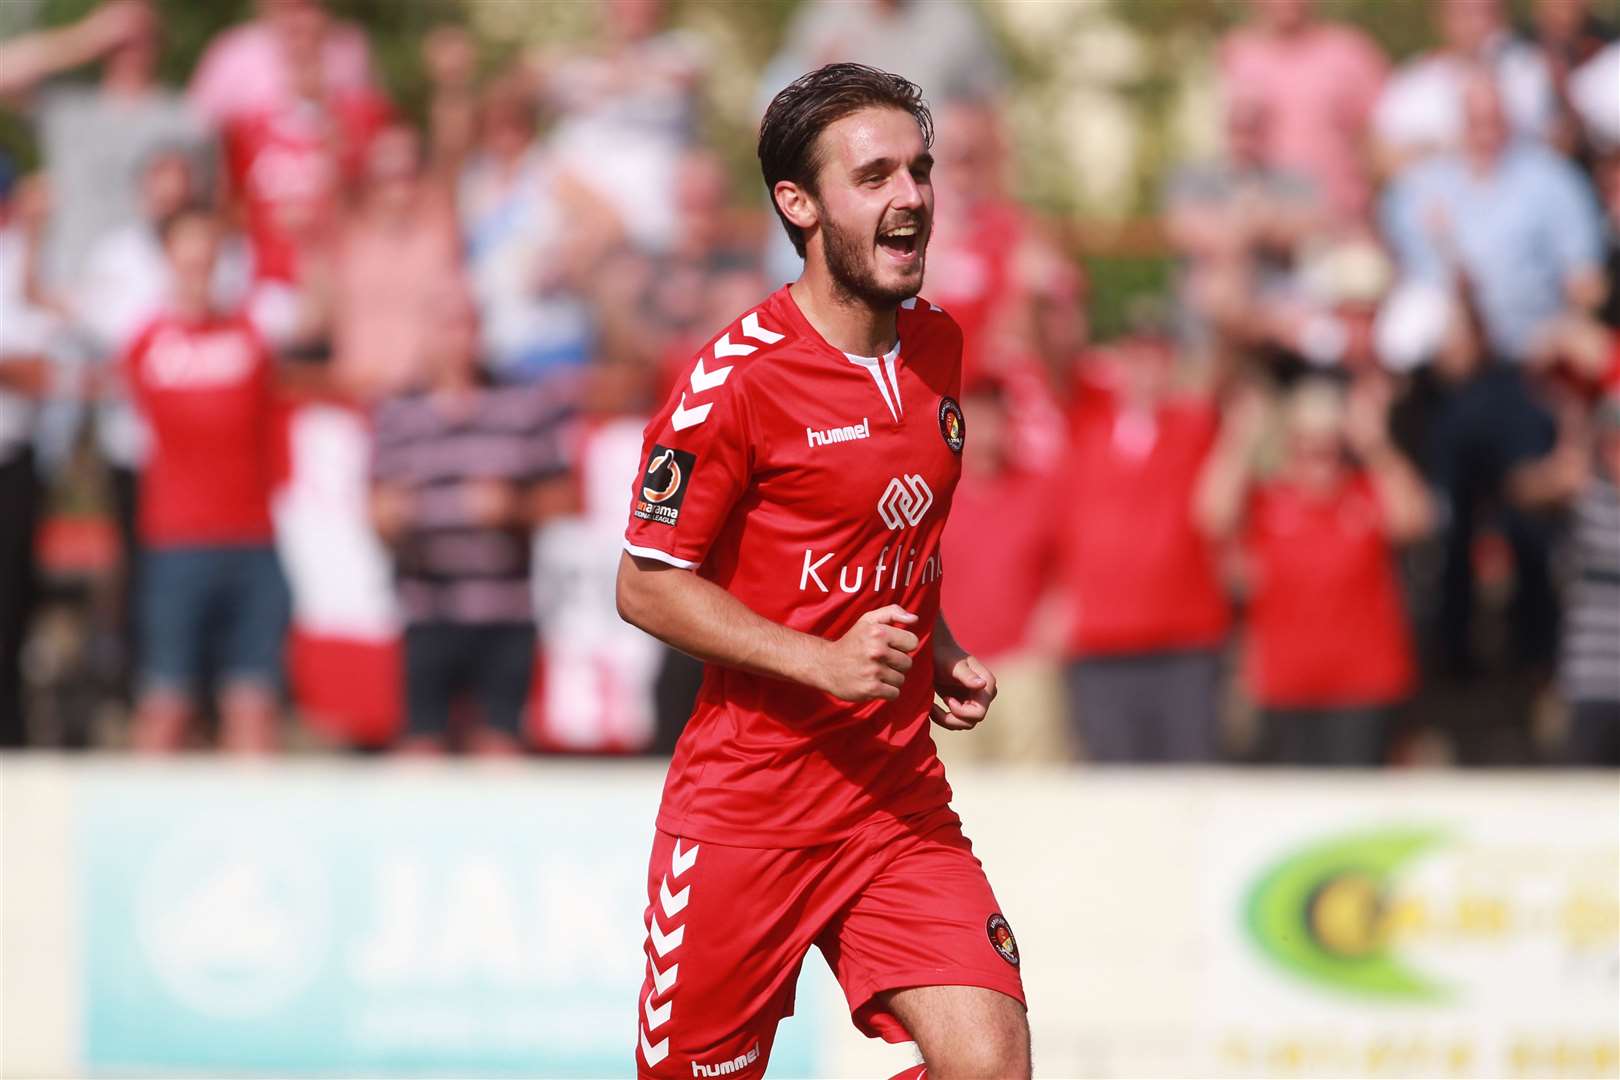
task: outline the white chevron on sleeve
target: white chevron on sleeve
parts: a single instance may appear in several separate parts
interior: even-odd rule
[[[680,946],[684,937],[684,924],[677,926],[667,934],[663,932],[655,916],[650,921],[650,936],[653,946],[659,957],[665,957],[674,949]]]
[[[666,875],[660,883],[660,899],[663,910],[667,918],[673,918],[681,912],[687,905],[691,889],[690,884],[673,895],[669,889],[668,878]]]
[[[638,1026],[641,1051],[648,1066],[654,1066],[661,1062],[669,1053],[669,1038],[666,1037],[655,1044],[649,1044],[646,1031]]]
[[[693,393],[701,393],[719,386],[724,383],[733,369],[731,365],[719,368],[711,372],[705,369],[702,356],[700,356],[690,375],[690,385]]]
[[[663,996],[677,980],[679,964],[674,964],[666,971],[660,971],[654,962],[649,958],[654,986],[654,991],[657,996]]]
[[[773,344],[781,340],[785,335],[762,327],[759,322],[758,312],[754,311],[743,317],[741,321],[741,330],[744,335],[767,344]]]
[[[685,407],[685,394],[683,393],[680,402],[671,415],[671,424],[676,432],[703,423],[706,419],[712,407],[712,403],[706,403],[695,406],[689,409]]]
[[[757,350],[757,346],[745,344],[733,344],[730,339],[729,332],[724,334],[714,343],[714,354],[717,359],[748,356]]]
[[[682,852],[680,840],[677,839],[673,847],[671,863],[672,876],[678,879],[695,863],[701,845],[695,845],[686,851]]]
[[[662,1005],[655,1008],[652,1003],[653,995],[649,994],[644,1002],[644,1014],[646,1018],[646,1031],[654,1031],[669,1020],[672,1012],[672,1001],[667,1001]]]

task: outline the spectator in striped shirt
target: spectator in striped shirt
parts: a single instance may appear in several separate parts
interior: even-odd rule
[[[1568,764],[1589,767],[1620,767],[1620,394],[1610,393],[1589,418],[1577,403],[1566,407],[1558,446],[1545,457],[1519,468],[1512,477],[1510,491],[1517,503],[1530,508],[1561,504],[1572,508],[1571,569],[1565,594],[1560,663],[1561,690],[1571,710],[1563,757]]]
[[[400,599],[405,619],[406,749],[426,753],[461,745],[476,752],[513,752],[522,746],[523,716],[532,677],[536,638],[530,589],[531,534],[540,521],[567,508],[573,497],[562,429],[567,417],[566,399],[555,383],[493,385],[479,363],[479,320],[467,293],[455,289],[436,298],[425,347],[427,382],[422,389],[384,401],[375,416],[371,514],[378,533],[393,552]],[[480,715],[463,740],[452,722],[463,698],[471,698]]]

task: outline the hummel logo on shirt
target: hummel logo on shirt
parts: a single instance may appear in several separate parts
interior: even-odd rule
[[[864,419],[858,424],[819,430],[806,427],[808,446],[815,447],[865,439],[870,437],[869,418]]]

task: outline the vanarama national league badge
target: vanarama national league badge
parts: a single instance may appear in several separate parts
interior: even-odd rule
[[[637,518],[671,526],[677,523],[680,510],[696,461],[695,455],[689,452],[655,445],[650,453],[633,513]]]
[[[942,437],[953,453],[961,454],[965,441],[965,418],[959,405],[953,397],[945,396],[940,399],[938,418]]]
[[[1000,956],[1011,965],[1017,967],[1021,964],[1016,940],[1007,921],[999,912],[991,915],[987,922],[987,934],[992,945]]]

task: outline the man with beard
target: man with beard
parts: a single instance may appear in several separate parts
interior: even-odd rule
[[[758,156],[776,211],[806,266],[801,277],[738,318],[703,348],[647,429],[618,579],[618,610],[630,622],[706,663],[705,679],[667,778],[648,872],[647,970],[638,1005],[638,1071],[641,1078],[763,1075],[780,1018],[791,1014],[799,966],[814,943],[844,988],[857,1028],[893,1042],[915,1041],[933,1076],[1028,1077],[1029,1043],[1016,943],[956,815],[928,725],[964,732],[982,722],[997,687],[989,670],[957,643],[940,611],[940,538],[962,463],[961,332],[951,317],[918,296],[933,214],[931,117],[914,83],[866,66],[836,63],[803,76],[774,98],[761,125]]]

